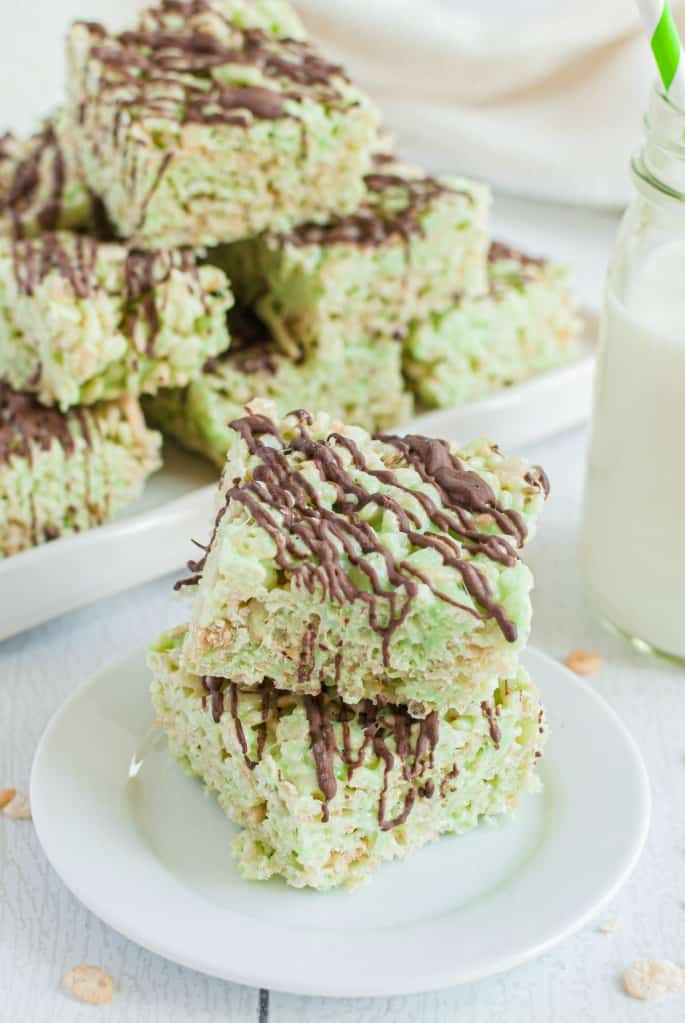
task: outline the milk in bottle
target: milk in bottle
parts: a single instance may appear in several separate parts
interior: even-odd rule
[[[632,162],[638,197],[624,219],[608,276],[601,329],[581,543],[581,565],[589,597],[598,612],[625,633],[663,652],[685,658],[685,363],[685,116],[656,91],[650,104],[645,150]]]

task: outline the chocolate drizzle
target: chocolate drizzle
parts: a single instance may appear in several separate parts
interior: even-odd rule
[[[545,265],[545,259],[531,256],[525,253],[511,247],[499,241],[493,241],[490,246],[488,254],[488,258],[489,262],[494,262],[502,260],[512,260],[524,267],[534,267],[538,268]]]
[[[274,541],[277,566],[311,594],[318,589],[324,598],[340,605],[360,602],[366,605],[371,629],[381,637],[384,665],[390,666],[390,640],[407,617],[422,583],[438,598],[480,620],[494,619],[508,643],[517,640],[517,627],[496,600],[484,571],[472,560],[477,554],[509,567],[519,559],[514,545],[521,546],[527,536],[524,519],[514,510],[501,508],[485,479],[463,467],[446,442],[418,436],[381,435],[377,439],[394,450],[392,464],[412,467],[422,481],[433,489],[435,496],[403,486],[394,470],[371,468],[352,438],[334,433],[325,441],[313,440],[307,428],[311,420],[306,412],[298,412],[295,434],[286,443],[275,423],[263,415],[249,415],[230,423],[257,462],[249,479],[232,481],[219,512],[208,550],[200,561],[188,564],[193,576],[178,583],[176,587],[198,583],[222,518],[231,503],[241,505]],[[414,548],[432,550],[458,575],[473,603],[462,603],[437,588],[428,575],[406,560],[396,560],[362,513],[371,505],[394,516],[397,526]],[[302,635],[298,679],[302,685],[311,678],[316,660],[310,622]],[[301,469],[305,461],[315,468],[321,480],[333,487],[336,496],[330,509],[321,503],[316,489]],[[397,493],[369,490],[346,467],[341,451],[346,452],[358,474],[366,474]],[[423,510],[432,527],[423,531],[420,517],[398,501],[399,494],[409,494]],[[479,526],[487,521],[495,523],[504,536],[481,532]]]
[[[183,28],[174,31],[167,16],[180,14],[176,4],[163,3],[146,12],[140,29],[108,36],[101,27],[83,23],[92,36],[90,55],[103,66],[98,89],[117,110],[114,122],[114,136],[118,135],[124,110],[137,118],[167,118],[174,122],[247,127],[256,119],[271,120],[298,116],[286,101],[299,101],[310,95],[333,105],[345,102],[339,86],[347,80],[341,67],[323,60],[309,43],[288,39],[277,40],[257,29],[241,30],[206,0],[195,0],[183,6]],[[224,83],[213,72],[229,65],[254,68],[266,85],[235,85]],[[80,114],[85,121],[89,101]]]
[[[542,490],[545,498],[549,497],[550,489],[550,485],[549,480],[545,472],[541,466],[535,465],[530,468],[525,474],[524,479],[528,484]]]
[[[28,154],[16,162],[11,179],[4,195],[0,195],[0,215],[7,214],[11,219],[14,238],[21,239],[34,221],[42,231],[53,231],[58,225],[62,207],[62,199],[65,182],[65,160],[53,126],[49,126],[30,140]],[[0,159],[12,159],[9,149],[14,140],[9,134],[0,139]],[[43,180],[47,180],[47,195],[41,199]]]
[[[57,272],[68,282],[77,298],[84,299],[90,298],[98,286],[96,271],[100,243],[92,237],[62,233],[48,233],[36,239],[15,241],[13,245],[13,265],[17,287],[22,294],[31,295],[50,273]],[[165,284],[176,269],[194,278],[199,287],[198,271],[194,254],[190,249],[148,251],[128,250],[123,265],[125,314],[120,328],[127,337],[132,338],[138,323],[142,321],[147,325],[146,353],[152,355],[161,324],[157,303],[156,289]]]
[[[93,447],[93,430],[96,422],[86,408],[78,408],[66,413],[40,405],[31,395],[15,391],[5,383],[0,382],[0,465],[8,465],[14,457],[24,458],[31,464],[36,450],[47,451],[55,444],[60,445],[66,455],[70,455],[76,450],[76,442],[79,435],[87,447]],[[60,534],[60,527],[54,522],[39,523],[35,492],[31,489],[28,496],[32,544],[56,539]],[[101,516],[96,506],[91,507],[88,477],[88,458],[84,470],[86,474],[86,505],[95,522],[101,521]]]
[[[33,295],[37,286],[52,272],[57,272],[67,280],[76,296],[81,299],[89,297],[93,290],[95,279],[95,269],[99,245],[95,239],[77,235],[46,234],[37,239],[16,241],[13,246],[13,261],[16,284],[22,294]]]
[[[498,723],[496,719],[496,710],[490,702],[484,700],[481,704],[481,710],[483,715],[488,723],[490,736],[494,745],[498,750],[501,740],[501,731]]]
[[[455,763],[447,774],[443,778],[440,787],[440,798],[445,799],[450,783],[457,778],[460,772],[457,764]]]
[[[304,700],[309,727],[313,757],[315,761],[318,783],[323,795],[322,819],[327,822],[329,818],[329,803],[334,797],[337,791],[334,761],[337,746],[333,727],[325,712],[324,697],[322,692],[317,696],[306,696]]]
[[[125,300],[127,307],[127,312],[122,329],[125,335],[129,337],[133,335],[136,325],[141,319],[147,324],[148,330],[146,349],[148,355],[153,355],[155,341],[162,326],[158,310],[156,290],[167,282],[175,269],[192,276],[198,283],[198,273],[194,253],[189,249],[161,250],[155,252],[132,250],[127,253],[124,269],[125,287]]]
[[[210,699],[211,710],[213,719],[217,724],[220,720],[224,710],[223,688],[225,681],[223,678],[212,676],[207,676],[203,678],[203,685]]]
[[[316,644],[319,626],[319,622],[315,619],[308,623],[303,634],[300,649],[300,654],[297,674],[298,682],[302,685],[311,678],[315,665],[315,658]]]
[[[432,778],[424,779],[425,772],[435,770],[434,753],[439,741],[439,719],[436,711],[421,720],[412,717],[406,707],[367,700],[355,706],[344,704],[338,697],[323,692],[303,697],[318,785],[321,795],[323,822],[329,821],[329,805],[337,793],[336,759],[347,768],[346,780],[373,755],[383,763],[383,781],[378,803],[378,820],[381,831],[390,830],[406,822],[417,798],[431,799],[435,793],[435,783]],[[265,679],[258,690],[261,696],[261,719],[257,727],[256,759],[251,759],[244,725],[239,712],[239,687],[231,681],[207,677],[202,680],[205,693],[211,695],[211,711],[214,721],[218,722],[224,712],[225,692],[229,695],[228,704],[237,739],[246,766],[252,771],[262,759],[269,721],[277,714],[277,697],[285,695],[275,688],[271,680]],[[397,761],[400,765],[402,780],[407,784],[399,810],[391,819],[386,815],[390,775]],[[358,750],[352,747],[350,722],[356,719],[362,730],[362,740]],[[459,772],[455,765],[444,781],[450,781]],[[336,725],[340,726],[342,745],[337,741]]]
[[[379,245],[395,236],[407,240],[413,235],[423,233],[421,217],[433,201],[443,195],[456,191],[447,184],[430,177],[406,178],[397,174],[374,172],[365,177],[367,198],[354,213],[334,219],[327,224],[306,223],[296,226],[286,237],[287,241],[296,245],[349,243],[362,246]],[[384,203],[388,196],[402,197],[402,203],[399,207],[397,202]],[[470,199],[469,193],[459,192],[465,196]]]
[[[47,451],[55,441],[67,452],[71,453],[75,446],[74,434],[70,428],[70,416],[55,409],[42,406],[31,395],[16,391],[0,381],[0,464],[7,464],[11,456],[16,455],[31,460],[33,447]],[[86,444],[91,445],[91,435],[88,419],[88,413],[84,410],[78,410],[71,415],[77,416],[81,425],[81,431]]]
[[[237,685],[223,678],[212,676],[206,676],[201,679],[205,694],[202,699],[203,708],[206,708],[206,700],[209,695],[211,713],[215,724],[220,721],[225,709],[225,690],[228,689],[229,697],[229,708],[244,761],[247,767],[252,770],[256,767],[262,756],[266,740],[268,722],[270,717],[273,686],[270,680],[265,679],[261,688],[261,709],[262,719],[258,726],[256,760],[251,759],[248,752],[248,744],[243,723],[239,715],[239,691]]]

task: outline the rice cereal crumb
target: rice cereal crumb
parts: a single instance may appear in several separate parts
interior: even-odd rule
[[[668,960],[636,960],[624,971],[623,980],[626,993],[634,998],[647,1000],[660,998],[667,994],[679,990],[685,982],[685,971],[678,965]]]
[[[575,650],[570,652],[563,662],[570,670],[579,675],[588,676],[596,673],[600,668],[602,664],[602,660],[601,656],[592,652],[580,650]]]
[[[101,1005],[111,1003],[113,995],[113,984],[112,977],[101,968],[95,965],[83,964],[72,967],[64,977],[63,984],[65,991],[81,1002],[93,1005]]]
[[[599,931],[604,934],[612,934],[618,928],[618,919],[615,917],[608,917],[600,922],[598,926]]]
[[[11,787],[4,788],[0,788],[0,810],[4,809],[14,798],[16,794],[16,789]]]
[[[3,807],[2,812],[4,816],[14,819],[30,819],[32,814],[28,795],[21,793],[15,791],[13,796],[10,799]]]

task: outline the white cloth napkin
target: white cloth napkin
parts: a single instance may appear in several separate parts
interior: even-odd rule
[[[19,133],[30,133],[38,120],[57,106],[62,101],[64,81],[64,37],[70,22],[80,19],[103,21],[114,29],[122,29],[130,24],[137,11],[144,6],[143,0],[0,0],[0,14],[2,21],[0,31],[0,134],[10,129]]]
[[[353,77],[375,97],[405,156],[439,170],[454,170],[486,180],[502,190],[535,197],[611,207],[623,205],[630,197],[629,157],[641,138],[641,120],[655,69],[633,0],[438,0],[298,0],[297,6],[325,49],[347,66]]]
[[[437,170],[462,172],[490,182],[503,190],[536,197],[607,206],[621,205],[631,196],[627,162],[641,135],[641,119],[653,73],[651,57],[632,0],[310,0],[297,0],[296,4],[324,49],[347,65],[354,78],[374,95],[405,156]],[[36,119],[60,102],[63,89],[63,35],[70,21],[78,17],[101,20],[115,28],[126,25],[145,0],[0,0],[5,7],[0,42],[0,129],[30,130]]]

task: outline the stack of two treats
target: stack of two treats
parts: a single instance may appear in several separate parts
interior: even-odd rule
[[[546,735],[538,692],[517,659],[530,631],[532,574],[521,559],[521,549],[533,533],[548,490],[543,470],[504,456],[495,445],[481,441],[462,448],[419,436],[368,435],[367,431],[300,410],[278,420],[273,404],[256,400],[235,422],[217,500],[215,522],[203,555],[179,587],[193,597],[190,623],[165,634],[149,649],[153,702],[174,756],[216,796],[226,814],[242,829],[232,843],[240,873],[251,880],[280,876],[292,885],[323,889],[361,883],[380,863],[401,857],[443,834],[465,832],[484,819],[511,811],[523,793],[537,786],[535,767]]]

